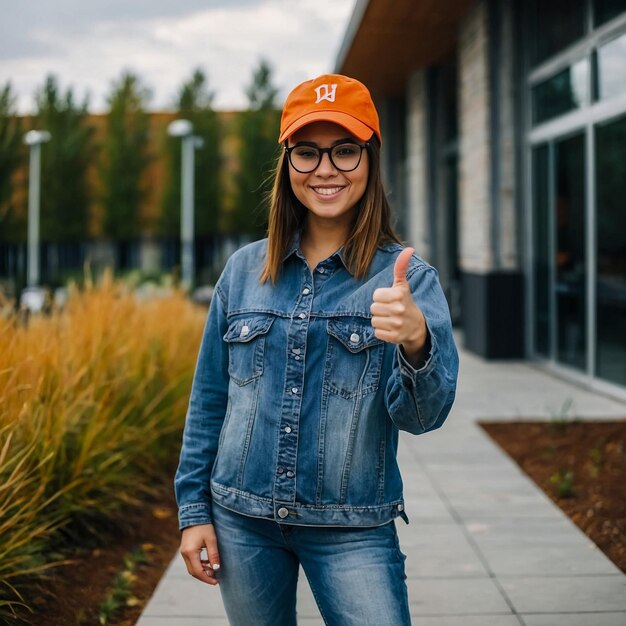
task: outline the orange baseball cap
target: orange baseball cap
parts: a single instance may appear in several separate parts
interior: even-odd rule
[[[281,118],[279,143],[283,142],[295,132],[309,123],[320,121],[334,122],[340,125],[361,141],[368,141],[374,133],[382,144],[378,115],[369,91],[362,83],[355,79],[336,74],[326,74],[302,83],[293,89],[286,99]]]

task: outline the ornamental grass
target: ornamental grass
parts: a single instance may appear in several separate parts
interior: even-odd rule
[[[29,609],[29,584],[40,579],[65,562],[66,548],[94,538],[100,526],[113,520],[122,524],[126,507],[139,504],[150,492],[154,477],[176,458],[206,311],[192,304],[180,290],[140,301],[132,291],[106,274],[97,286],[72,287],[64,309],[44,316],[33,316],[26,322],[16,314],[0,315],[0,619]]]

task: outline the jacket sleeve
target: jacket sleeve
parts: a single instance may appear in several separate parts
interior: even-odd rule
[[[188,526],[211,523],[211,508],[210,477],[217,452],[219,438],[226,411],[228,395],[228,348],[223,338],[227,330],[227,322],[218,286],[212,299],[197,359],[183,435],[183,440],[179,463],[175,478],[175,490],[179,511],[179,526],[181,530]]]
[[[430,339],[430,352],[425,364],[417,371],[406,359],[400,346],[396,346],[393,361],[391,374],[387,382],[385,400],[388,412],[392,420],[399,429],[415,434],[420,434],[437,428],[442,425],[451,409],[455,396],[458,371],[458,355],[453,336],[448,306],[439,282],[436,270],[428,265],[420,265],[407,275],[414,301],[424,315]]]

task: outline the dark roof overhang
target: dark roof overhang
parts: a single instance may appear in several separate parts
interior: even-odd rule
[[[404,92],[406,82],[412,73],[421,68],[443,62],[455,51],[459,22],[475,0],[357,0],[355,7],[336,61],[335,71],[358,79],[365,83],[375,96],[401,96]]]

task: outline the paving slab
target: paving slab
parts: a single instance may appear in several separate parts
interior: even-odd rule
[[[398,533],[402,551],[410,556],[406,562],[406,573],[409,578],[433,578],[488,577],[489,575],[479,555],[471,544],[462,526],[453,522],[444,523],[429,521],[420,521],[416,530],[411,524],[407,526],[401,522],[397,524]]]
[[[446,616],[424,617],[412,617],[412,626],[519,626],[523,624],[517,616],[501,614],[503,615],[462,615]]]
[[[523,619],[526,626],[626,626],[626,612],[617,613],[613,612],[598,612],[594,613],[569,613],[534,615],[522,615]]]
[[[555,517],[554,519],[526,519],[523,523],[518,519],[510,519],[476,520],[466,523],[466,528],[473,541],[482,554],[491,571],[497,576],[534,576],[611,575],[620,574],[619,570],[610,560],[606,559],[597,546],[583,533],[572,528],[569,519]]]
[[[513,613],[492,578],[464,578],[440,578],[436,579],[408,578],[407,583],[409,594],[409,603],[412,616],[440,616],[479,614],[505,615]]]
[[[406,508],[410,513],[410,523],[414,529],[416,524],[420,524],[424,522],[429,522],[438,521],[445,524],[446,523],[454,522],[453,514],[447,506],[446,503],[441,500],[440,496],[430,497],[417,497],[409,495],[405,499]]]
[[[525,362],[488,362],[460,350],[461,367],[457,400],[445,427],[418,437],[401,433],[398,453],[403,475],[406,508],[411,524],[396,521],[401,548],[408,557],[406,562],[411,614],[415,626],[626,626],[626,577],[517,466],[478,426],[478,420],[547,419],[559,417],[594,419],[626,419],[626,403],[572,384]],[[176,555],[137,624],[143,626],[225,626],[227,622],[218,589],[207,587],[189,576],[180,557]],[[303,574],[298,584],[298,623],[302,626],[324,625]]]
[[[500,583],[518,613],[558,613],[626,611],[626,577],[620,573],[615,575],[562,577],[553,577],[537,576],[520,578],[512,577],[500,577]]]
[[[144,610],[143,617],[197,618],[203,618],[212,624],[212,620],[226,616],[218,589],[202,583],[188,576],[184,579],[167,575],[160,583],[150,601]]]
[[[163,615],[159,616],[151,615],[147,615],[144,613],[139,619],[137,623],[143,626],[207,626],[208,623],[212,626],[229,626],[228,621],[225,617],[221,618],[217,618],[213,617],[208,619],[205,617],[177,617],[170,615]]]

